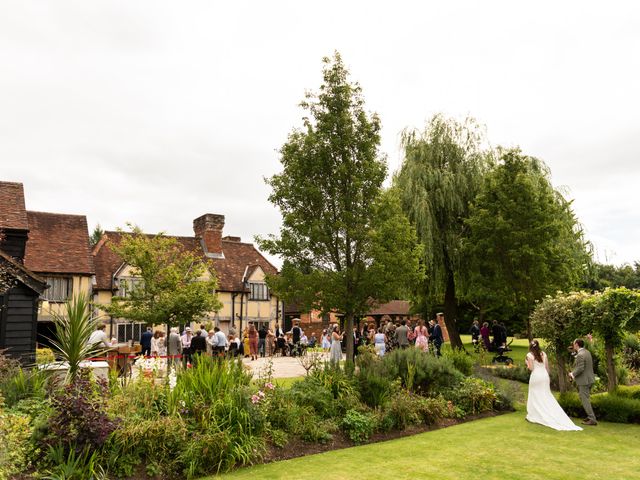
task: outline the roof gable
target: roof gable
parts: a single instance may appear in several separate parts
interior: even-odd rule
[[[225,258],[209,258],[205,256],[200,242],[194,237],[167,236],[177,240],[186,251],[197,251],[215,270],[218,281],[218,291],[245,292],[244,277],[247,267],[257,267],[266,274],[276,274],[277,270],[252,244],[239,242],[235,240],[222,240],[222,251]],[[103,290],[109,290],[113,288],[112,281],[113,274],[122,266],[123,262],[121,258],[109,248],[109,242],[119,242],[121,237],[127,233],[108,231],[93,249],[94,261],[96,272],[96,289]]]
[[[0,267],[1,273],[5,275],[7,274],[16,279],[40,295],[47,287],[46,280],[33,273],[7,255],[0,251]]]
[[[69,274],[79,274],[92,275],[94,271],[93,258],[90,251],[87,221],[86,216],[43,212],[27,211],[29,230],[24,262],[26,267],[35,272]]]
[[[0,182],[0,206],[3,206],[0,210],[0,229],[28,230],[28,223],[25,205],[23,186],[21,183],[7,182]]]

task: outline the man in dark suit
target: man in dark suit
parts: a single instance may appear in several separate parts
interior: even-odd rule
[[[444,342],[443,337],[442,330],[440,326],[434,319],[430,320],[430,324],[432,327],[432,332],[431,337],[433,344],[435,348],[435,354],[437,357],[441,356],[440,350],[443,343]]]
[[[140,341],[141,347],[141,351],[142,355],[146,356],[150,356],[151,352],[151,339],[153,338],[152,327],[147,327],[146,331],[141,335]]]
[[[191,342],[191,351],[194,355],[198,355],[206,353],[207,345],[205,332],[201,330],[197,330],[196,336],[192,337]]]

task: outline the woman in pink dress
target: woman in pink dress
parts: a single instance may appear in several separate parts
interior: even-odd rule
[[[429,348],[428,341],[428,331],[425,325],[424,326],[424,321],[421,320],[414,330],[415,340],[415,347],[427,352]]]

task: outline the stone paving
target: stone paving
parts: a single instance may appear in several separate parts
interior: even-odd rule
[[[304,376],[306,372],[299,362],[297,357],[287,357],[275,356],[273,357],[267,357],[263,358],[259,357],[256,361],[251,361],[249,357],[242,360],[244,364],[251,367],[255,376],[263,369],[271,358],[273,362],[273,378],[286,378]],[[330,354],[326,353],[323,353],[324,360],[328,360]]]

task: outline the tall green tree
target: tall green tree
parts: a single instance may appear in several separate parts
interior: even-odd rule
[[[424,244],[425,257],[424,262],[428,276],[426,296],[439,303],[444,296],[445,322],[453,348],[463,348],[456,322],[458,314],[458,284],[461,278],[461,243],[468,232],[464,220],[468,215],[469,204],[478,191],[481,179],[489,164],[490,157],[482,148],[484,136],[474,120],[468,119],[461,123],[436,114],[422,131],[410,130],[403,133],[404,162],[395,178],[395,183],[401,192],[403,208],[416,228],[419,241]]]
[[[126,295],[113,297],[110,304],[101,306],[106,311],[113,316],[150,324],[161,324],[176,325],[199,321],[205,313],[218,310],[221,306],[216,294],[217,280],[214,269],[202,257],[200,253],[185,250],[175,238],[167,237],[162,234],[152,235],[143,234],[138,227],[132,227],[131,232],[123,232],[119,242],[110,242],[109,247],[122,258],[123,262],[132,268],[132,276],[138,280],[125,286]]]
[[[92,247],[95,246],[102,237],[104,233],[104,231],[102,228],[99,223],[95,226],[95,227],[90,236],[89,242]]]
[[[303,118],[303,127],[292,131],[279,153],[283,171],[266,180],[273,190],[269,199],[281,212],[283,220],[279,235],[257,240],[262,249],[283,258],[284,264],[280,276],[268,279],[270,287],[284,299],[294,299],[308,308],[342,312],[345,318],[347,358],[351,360],[354,346],[351,332],[355,316],[363,314],[370,309],[372,299],[383,302],[397,296],[419,276],[415,234],[401,210],[397,192],[384,192],[382,187],[387,171],[385,160],[379,153],[380,121],[377,115],[366,113],[361,87],[349,80],[349,73],[337,51],[333,58],[324,58],[323,83],[318,93],[309,92],[301,105],[309,114]]]
[[[500,150],[498,165],[485,176],[479,193],[471,206],[466,224],[471,231],[463,243],[469,281],[465,282],[469,299],[482,305],[493,306],[518,318],[526,325],[527,333],[531,339],[529,316],[536,301],[559,290],[567,291],[576,287],[585,276],[590,259],[583,233],[568,201],[552,186],[547,167],[539,160],[522,154],[518,149]]]

